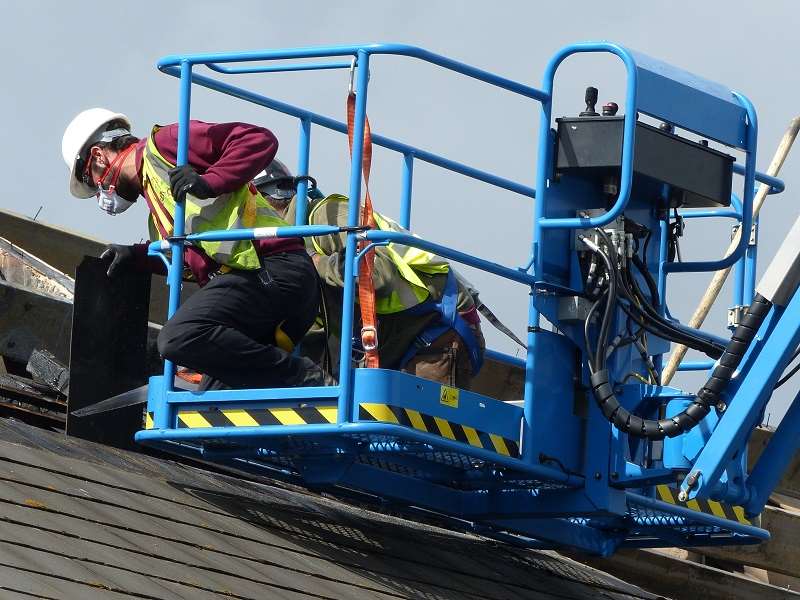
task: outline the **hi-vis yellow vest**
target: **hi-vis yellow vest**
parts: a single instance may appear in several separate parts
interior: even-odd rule
[[[449,263],[444,259],[430,252],[391,241],[387,246],[376,247],[376,252],[385,253],[395,267],[390,277],[389,294],[376,295],[376,313],[381,314],[392,314],[414,307],[429,299],[430,291],[419,275],[446,275],[449,271]],[[332,194],[319,202],[312,208],[308,218],[309,224],[320,224],[320,218],[326,211],[319,212],[322,207],[331,202],[348,203],[348,198],[339,194]],[[410,233],[393,220],[378,213],[373,213],[378,230]],[[322,255],[328,254],[316,238],[311,238],[315,251]],[[347,225],[343,223],[324,223],[331,225]],[[336,213],[344,216],[344,210]],[[376,270],[380,266],[376,263]]]
[[[185,204],[185,234],[218,230],[226,230],[242,228],[288,226],[251,184],[247,184],[234,191],[213,198],[199,199],[187,194]],[[142,174],[144,194],[150,209],[149,225],[151,240],[163,239],[173,234],[173,222],[176,204],[171,194],[168,171],[176,166],[164,159],[158,151],[154,142],[154,135],[160,126],[155,126],[148,139],[143,154]],[[259,257],[251,240],[219,241],[194,243],[218,264],[237,269],[256,269],[260,267]]]

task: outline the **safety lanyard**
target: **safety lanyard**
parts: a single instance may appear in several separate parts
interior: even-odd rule
[[[359,303],[362,323],[361,339],[365,354],[365,367],[370,368],[379,368],[376,306],[373,276],[375,251],[372,247],[359,261],[358,282]],[[360,212],[360,225],[373,229],[377,228],[373,214],[373,210],[369,187],[369,178],[372,154],[372,144],[369,120],[365,117],[361,169],[364,180],[365,193]],[[356,95],[351,87],[347,99],[347,118],[348,138],[351,160],[352,155],[354,132],[355,104]],[[369,240],[361,240],[358,245],[359,252],[371,244]]]

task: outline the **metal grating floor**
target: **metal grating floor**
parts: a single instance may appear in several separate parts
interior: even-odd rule
[[[354,434],[350,434],[323,439],[298,436],[254,441],[247,444],[214,441],[197,441],[197,446],[209,452],[224,452],[233,455],[239,449],[242,457],[246,457],[249,463],[256,465],[262,462],[265,466],[287,470],[301,479],[302,468],[299,463],[311,457],[317,458],[342,456],[343,451],[354,456],[354,462],[385,471],[441,484],[460,490],[480,490],[497,488],[549,490],[566,488],[562,483],[532,478],[529,472],[515,471],[464,453],[441,449],[429,444],[405,440],[397,436]],[[267,446],[256,449],[252,446]]]
[[[708,523],[699,518],[693,519],[629,502],[629,516],[634,525],[627,534],[625,546],[653,546],[652,539],[664,540],[670,544],[684,546],[739,544],[758,543],[764,540],[738,531],[737,523],[731,522],[731,526],[726,526],[724,520],[718,518],[716,523]]]

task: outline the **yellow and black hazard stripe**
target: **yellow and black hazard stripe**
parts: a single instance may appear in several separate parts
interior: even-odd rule
[[[713,515],[717,517],[749,525],[754,524],[745,516],[744,509],[740,506],[735,506],[710,500],[690,500],[681,503],[678,499],[678,489],[665,485],[658,485],[657,488],[658,497],[663,501],[672,504],[683,506],[695,511]]]
[[[402,425],[435,435],[495,452],[502,455],[513,457],[519,457],[519,445],[517,441],[496,434],[481,431],[467,425],[457,423],[438,417],[425,414],[413,409],[381,403],[359,403],[359,421],[376,421]]]
[[[337,423],[337,406],[304,406],[302,407],[279,407],[244,409],[239,408],[233,409],[215,408],[200,410],[178,410],[177,415],[177,428],[253,427],[260,426],[281,426],[315,424],[328,424]],[[150,430],[153,426],[153,420],[152,413],[147,413],[145,419],[145,428]]]

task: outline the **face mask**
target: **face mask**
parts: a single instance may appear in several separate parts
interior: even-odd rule
[[[114,161],[110,164],[106,168],[98,181],[98,190],[96,194],[98,205],[102,210],[112,215],[120,214],[132,206],[133,202],[127,200],[118,195],[116,191],[116,185],[119,179],[121,172],[121,166],[126,156],[136,148],[132,145],[118,155]],[[107,188],[103,188],[103,182],[109,174],[112,174],[111,181]],[[113,172],[114,167],[117,167],[116,172]]]
[[[114,186],[110,186],[108,190],[100,188],[97,193],[98,205],[101,209],[111,215],[120,214],[132,206],[133,202],[126,200],[117,194]]]

